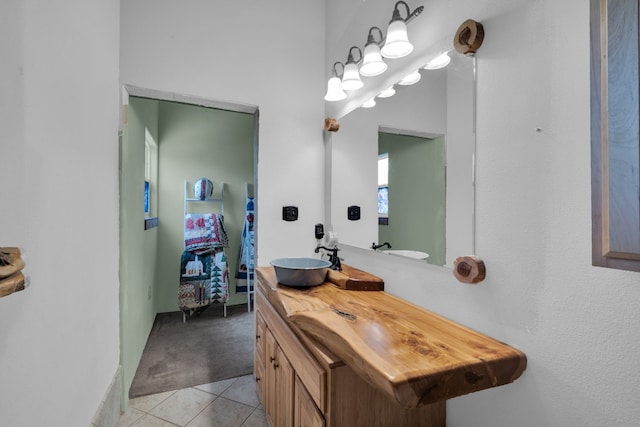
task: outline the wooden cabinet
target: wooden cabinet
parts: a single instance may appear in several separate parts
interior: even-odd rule
[[[256,351],[254,371],[260,396],[268,421],[272,427],[355,427],[412,426],[445,427],[445,400],[410,409],[404,408],[377,388],[371,385],[331,352],[284,319],[268,300],[264,291],[263,278],[258,274],[256,298]]]
[[[263,403],[267,417],[273,426],[289,427],[293,427],[294,373],[293,368],[271,332],[267,329],[265,339],[265,349],[267,360],[266,368],[264,372],[265,382],[265,399]]]
[[[258,394],[261,401],[264,402],[265,390],[265,380],[264,376],[265,362],[264,364],[265,356],[264,344],[266,333],[266,328],[264,320],[260,313],[256,312],[256,339],[254,357],[254,376],[256,381]]]
[[[324,417],[323,416],[315,405],[311,397],[302,384],[299,378],[296,378],[295,385],[294,408],[294,425],[298,427],[304,426],[305,427],[325,427]]]

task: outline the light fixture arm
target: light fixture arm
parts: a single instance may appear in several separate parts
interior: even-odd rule
[[[341,62],[338,61],[333,64],[332,72],[333,76],[341,78],[344,73],[344,64]],[[336,67],[337,65],[341,65],[342,67],[342,72],[340,73],[337,72]]]
[[[350,48],[348,55],[347,63],[345,64],[353,63],[357,64],[361,62],[363,58],[362,52],[360,48],[356,46],[354,46]],[[354,60],[353,54],[352,52],[355,48],[358,52],[359,53],[359,57],[358,61]]]
[[[367,41],[365,47],[370,44],[374,43],[380,46],[383,44],[385,38],[383,33],[381,29],[379,27],[375,26],[370,28],[368,35]],[[376,41],[372,32],[375,30],[377,30],[379,34],[379,39],[380,40]]]
[[[416,8],[412,13],[410,10],[410,6],[404,1],[400,0],[395,4],[391,22],[398,20],[402,20],[406,23],[410,22],[413,19],[419,15],[424,10],[424,6],[420,6]],[[404,19],[400,16],[399,5],[403,5],[406,10],[407,17]]]

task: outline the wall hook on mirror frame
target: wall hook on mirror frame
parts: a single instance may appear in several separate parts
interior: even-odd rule
[[[454,47],[457,52],[464,55],[472,55],[481,47],[484,37],[484,28],[482,24],[472,19],[468,19],[461,24],[454,37]]]
[[[463,283],[474,284],[478,283],[484,280],[486,276],[486,268],[484,262],[480,259],[473,255],[469,255],[467,256],[463,256],[457,257],[454,261],[453,273],[457,280]]]
[[[0,247],[0,297],[3,297],[25,289],[29,284],[29,278],[22,271],[25,266],[25,264],[21,250],[17,247]]]
[[[337,119],[327,117],[329,118],[325,118],[324,127],[325,131],[332,132],[336,132],[340,129],[340,125]]]

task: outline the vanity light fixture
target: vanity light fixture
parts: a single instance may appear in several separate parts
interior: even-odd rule
[[[379,93],[378,96],[380,98],[387,98],[392,96],[395,95],[396,92],[393,86],[393,85]]]
[[[411,85],[416,83],[421,79],[421,75],[418,69],[408,75],[398,82],[399,85]]]
[[[383,37],[382,30],[378,27],[375,26],[370,28],[366,44],[365,43],[363,63],[360,67],[360,75],[370,77],[380,75],[387,69],[387,65],[383,60],[380,51],[380,44],[382,43]],[[373,30],[377,30],[379,34],[379,41],[376,41],[372,33]]]
[[[364,84],[360,78],[360,76],[357,64],[362,60],[362,51],[357,46],[353,46],[349,51],[348,58],[346,63],[344,67],[344,72],[342,80],[341,87],[344,90],[350,91],[360,89]],[[354,60],[353,53],[352,53],[355,48],[359,53],[360,57],[358,61]]]
[[[409,42],[407,32],[407,22],[414,18],[424,10],[423,6],[418,7],[411,13],[407,2],[399,1],[395,5],[391,21],[389,23],[385,43],[381,50],[381,54],[386,58],[401,58],[410,54],[413,50],[413,45]],[[405,7],[407,16],[405,19],[401,17],[399,9],[400,4]]]
[[[341,62],[337,62],[333,64],[332,75],[328,82],[327,88],[327,92],[324,98],[327,101],[338,101],[343,100],[348,96],[341,87],[341,80],[337,72],[336,67],[338,64],[342,66],[344,71],[344,66]]]
[[[365,102],[360,106],[363,108],[371,108],[375,106],[376,104],[375,98],[371,98],[371,99]]]
[[[445,52],[428,62],[424,69],[429,70],[436,70],[441,69],[445,67],[450,63],[451,59],[448,54],[448,52]]]

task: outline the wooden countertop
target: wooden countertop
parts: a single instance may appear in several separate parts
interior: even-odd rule
[[[347,291],[329,283],[306,289],[293,288],[278,284],[273,267],[258,267],[258,287],[283,318],[326,347],[366,380],[406,407],[410,408],[510,383],[519,378],[526,368],[526,355],[518,350],[498,341],[382,291]]]

